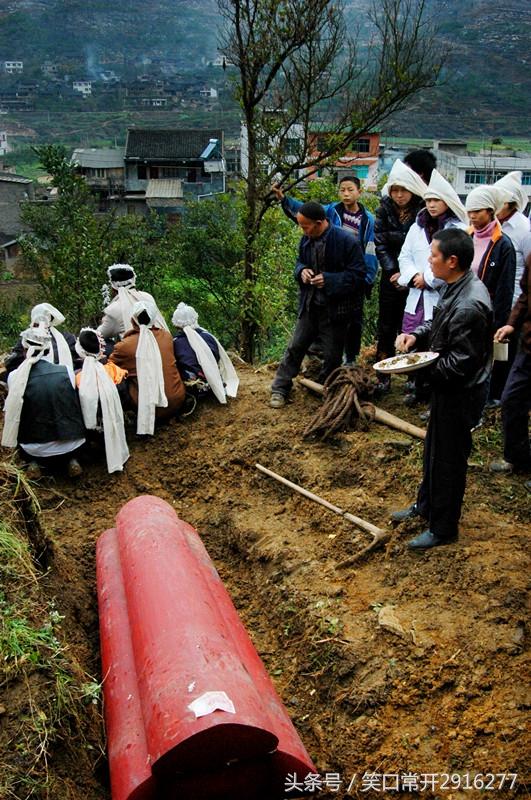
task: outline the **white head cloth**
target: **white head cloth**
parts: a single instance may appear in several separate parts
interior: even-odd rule
[[[455,216],[463,222],[467,222],[467,215],[466,210],[457,193],[448,181],[435,169],[433,169],[429,184],[423,195],[424,199],[428,199],[433,198],[442,200],[454,214]]]
[[[172,323],[183,330],[190,345],[195,354],[211,390],[220,403],[226,404],[227,396],[236,398],[239,384],[239,379],[232,363],[227,353],[215,336],[214,338],[217,344],[219,352],[219,365],[209,346],[196,330],[198,326],[198,315],[194,308],[182,302],[176,308],[172,318]]]
[[[131,325],[131,320],[134,304],[142,300],[139,292],[135,289],[136,281],[136,274],[133,268],[128,264],[117,264],[110,265],[107,271],[108,276],[112,287],[117,291],[122,317],[124,332],[129,330]],[[155,322],[155,326],[169,331],[168,325],[157,307],[157,313]],[[113,280],[113,271],[118,269],[130,272],[129,277],[121,281]]]
[[[73,370],[73,362],[70,348],[64,336],[56,327],[64,323],[65,317],[54,307],[48,303],[42,303],[33,307],[31,314],[31,323],[34,324],[42,325],[48,329],[57,346],[59,364],[63,364],[69,367]],[[54,363],[54,354],[52,346],[45,357],[49,362]]]
[[[419,197],[423,197],[427,186],[423,179],[406,164],[401,159],[396,159],[391,169],[386,183],[382,190],[382,195],[388,194],[392,186],[399,186],[404,188],[413,194]]]
[[[99,344],[97,352],[86,350],[82,347],[78,338],[75,347],[76,351],[83,360],[79,390],[79,398],[85,427],[90,430],[98,428],[97,420],[98,402],[101,406],[104,439],[108,472],[122,471],[124,463],[130,458],[125,433],[123,412],[116,386],[100,361],[104,353],[104,342],[97,332],[90,328],[83,328],[80,332],[88,331],[92,332],[98,336]]]
[[[157,314],[156,304],[146,300],[142,300],[134,304],[132,315],[132,319],[139,325],[140,333],[136,353],[136,359],[138,390],[137,434],[144,434],[153,435],[155,424],[155,407],[167,407],[168,403],[164,387],[164,380],[161,355],[157,341],[150,328],[154,326]],[[140,323],[138,318],[144,310],[149,315],[149,322],[145,324]]]
[[[51,347],[51,336],[46,327],[40,325],[28,329],[22,332],[21,337],[23,345],[26,349],[25,360],[11,375],[9,381],[9,389],[4,409],[4,425],[1,446],[13,448],[17,446],[20,421],[24,395],[32,366],[44,356],[45,351]]]
[[[472,211],[484,209],[492,209],[496,212],[500,210],[505,202],[506,194],[494,185],[480,185],[473,189],[466,198],[465,203],[465,207],[467,211]]]
[[[523,212],[527,205],[528,201],[527,193],[522,185],[522,171],[511,171],[492,185],[502,192],[502,196],[504,196],[504,201],[509,203],[513,202],[517,203],[517,210]]]

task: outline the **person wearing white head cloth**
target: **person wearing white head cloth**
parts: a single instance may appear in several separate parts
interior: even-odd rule
[[[489,291],[494,313],[494,332],[505,324],[511,311],[514,292],[516,265],[516,252],[511,240],[503,231],[500,223],[495,215],[495,211],[503,206],[504,198],[504,190],[494,185],[481,185],[472,190],[467,197],[465,203],[471,225],[470,231],[474,244],[474,257],[471,268],[483,282]],[[501,402],[501,396],[509,371],[509,362],[494,361],[487,406],[498,406]]]
[[[76,345],[76,351],[83,360],[83,367],[76,377],[83,420],[87,429],[103,431],[108,472],[122,471],[125,463],[130,456],[126,440],[123,413],[118,391],[113,379],[102,363],[105,351],[105,342],[94,329],[84,328],[80,332]]]
[[[49,303],[40,303],[32,308],[30,315],[31,326],[35,327],[40,326],[49,330],[51,337],[51,345],[46,356],[48,362],[58,364],[63,364],[72,370],[76,368],[79,364],[75,349],[75,336],[68,332],[62,333],[57,328],[65,322],[65,316]],[[20,339],[6,359],[4,365],[7,373],[13,372],[25,359],[25,350]]]
[[[81,467],[73,456],[74,452],[85,443],[85,430],[78,399],[74,386],[74,374],[68,366],[52,364],[46,358],[51,346],[51,334],[43,325],[26,329],[20,336],[26,352],[25,361],[8,376],[8,392],[4,412],[4,427],[2,437],[2,446],[12,448],[18,445],[31,458],[50,463],[48,459],[69,455],[68,473],[73,477],[81,474]],[[30,465],[31,478],[40,477],[40,469],[36,461]]]
[[[493,186],[501,192],[505,204],[497,211],[497,218],[501,223],[503,232],[511,239],[516,252],[516,263],[515,284],[513,296],[513,306],[520,295],[520,283],[524,270],[523,241],[530,233],[530,220],[523,213],[528,203],[528,196],[522,184],[522,171],[512,171],[496,182]]]
[[[420,175],[400,159],[396,159],[393,164],[386,183],[382,189],[382,195],[384,196],[389,194],[393,186],[399,186],[405,189],[415,196],[422,197],[427,185]]]
[[[435,168],[432,172],[429,186],[424,189],[425,208],[421,210],[407,235],[399,257],[400,276],[397,281],[399,285],[409,289],[402,324],[402,333],[409,334],[420,325],[432,319],[434,310],[439,300],[439,289],[443,284],[434,277],[430,266],[431,242],[434,234],[441,230],[453,227],[465,228],[466,213],[455,191],[439,172]],[[429,394],[428,386],[423,383],[422,373],[415,378],[416,389],[413,394],[406,397],[406,403],[411,404],[426,399]]]
[[[480,185],[471,191],[464,202],[471,225],[470,231],[474,242],[474,257],[471,268],[487,286],[493,304],[495,330],[505,324],[511,310],[516,266],[516,255],[514,247],[509,237],[503,233],[501,225],[495,215],[496,210],[503,207],[504,190],[492,185]]]
[[[183,403],[185,396],[185,389],[176,365],[171,334],[167,331],[156,326],[157,316],[157,308],[154,302],[142,300],[134,305],[131,319],[132,327],[115,346],[109,358],[110,362],[128,371],[127,381],[131,403],[137,410],[137,434],[153,435],[155,419],[168,419],[174,416]]]
[[[399,274],[398,258],[407,234],[423,204],[422,197],[427,186],[417,173],[399,159],[394,162],[388,178],[387,187],[388,193],[382,197],[381,203],[376,212],[374,233],[376,254],[381,268],[381,276],[379,290],[379,310],[377,336],[377,360],[382,360],[393,355],[396,336],[400,333],[407,295],[407,291],[397,285]],[[389,391],[391,382],[390,376],[381,374],[379,386],[380,391]]]
[[[186,380],[203,376],[206,382],[220,403],[227,403],[226,397],[236,397],[239,384],[239,379],[227,353],[215,336],[199,327],[197,313],[194,308],[182,302],[176,308],[172,318],[172,322],[178,330],[174,340],[174,350],[178,368]]]
[[[156,304],[151,294],[136,289],[136,273],[131,265],[118,263],[110,266],[107,271],[114,298],[105,308],[102,320],[97,330],[106,339],[121,339],[130,327],[133,306],[139,301],[144,300]],[[169,330],[165,320],[157,307],[156,320],[157,327]]]

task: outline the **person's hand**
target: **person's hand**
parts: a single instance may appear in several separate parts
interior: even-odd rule
[[[394,272],[390,277],[390,283],[398,287],[398,281],[400,277],[400,272]]]
[[[314,278],[314,274],[313,270],[306,267],[302,269],[301,274],[301,279],[304,284],[310,284],[312,281],[313,276]]]
[[[422,290],[422,289],[426,288],[427,285],[422,274],[418,273],[413,277],[412,282],[412,286],[413,284],[414,288]]]
[[[323,273],[317,273],[319,274],[313,276],[310,281],[310,283],[314,286],[318,288],[323,288],[325,282]]]
[[[510,337],[514,332],[514,327],[510,325],[506,325],[501,327],[495,332],[494,337],[494,342],[500,342],[504,341]]]
[[[284,193],[282,189],[278,183],[276,183],[271,186],[271,190],[272,192],[276,197],[276,198],[279,202],[283,200],[284,196]]]
[[[399,334],[395,341],[395,348],[397,352],[403,353],[407,352],[415,345],[416,341],[416,337],[411,334]]]

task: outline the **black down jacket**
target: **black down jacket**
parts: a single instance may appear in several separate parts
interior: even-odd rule
[[[423,206],[423,201],[418,197],[418,203],[412,206],[413,212],[411,218],[407,223],[401,223],[397,213],[396,207],[391,198],[387,196],[382,198],[381,203],[375,214],[374,237],[376,254],[382,270],[391,274],[398,270],[398,258],[403,244],[409,229],[415,220],[417,212]]]
[[[434,311],[433,319],[416,329],[413,333],[417,338],[416,350],[429,349],[441,354],[431,368],[431,380],[433,388],[437,391],[450,392],[460,392],[481,386],[488,380],[491,368],[493,312],[487,287],[470,271],[454,283],[448,284],[441,290],[439,302]]]

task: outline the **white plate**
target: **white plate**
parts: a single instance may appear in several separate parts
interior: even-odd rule
[[[393,373],[412,372],[422,368],[432,363],[439,357],[439,353],[428,351],[426,352],[406,353],[397,355],[393,357],[385,359],[373,365],[373,367],[376,371],[384,373]]]

